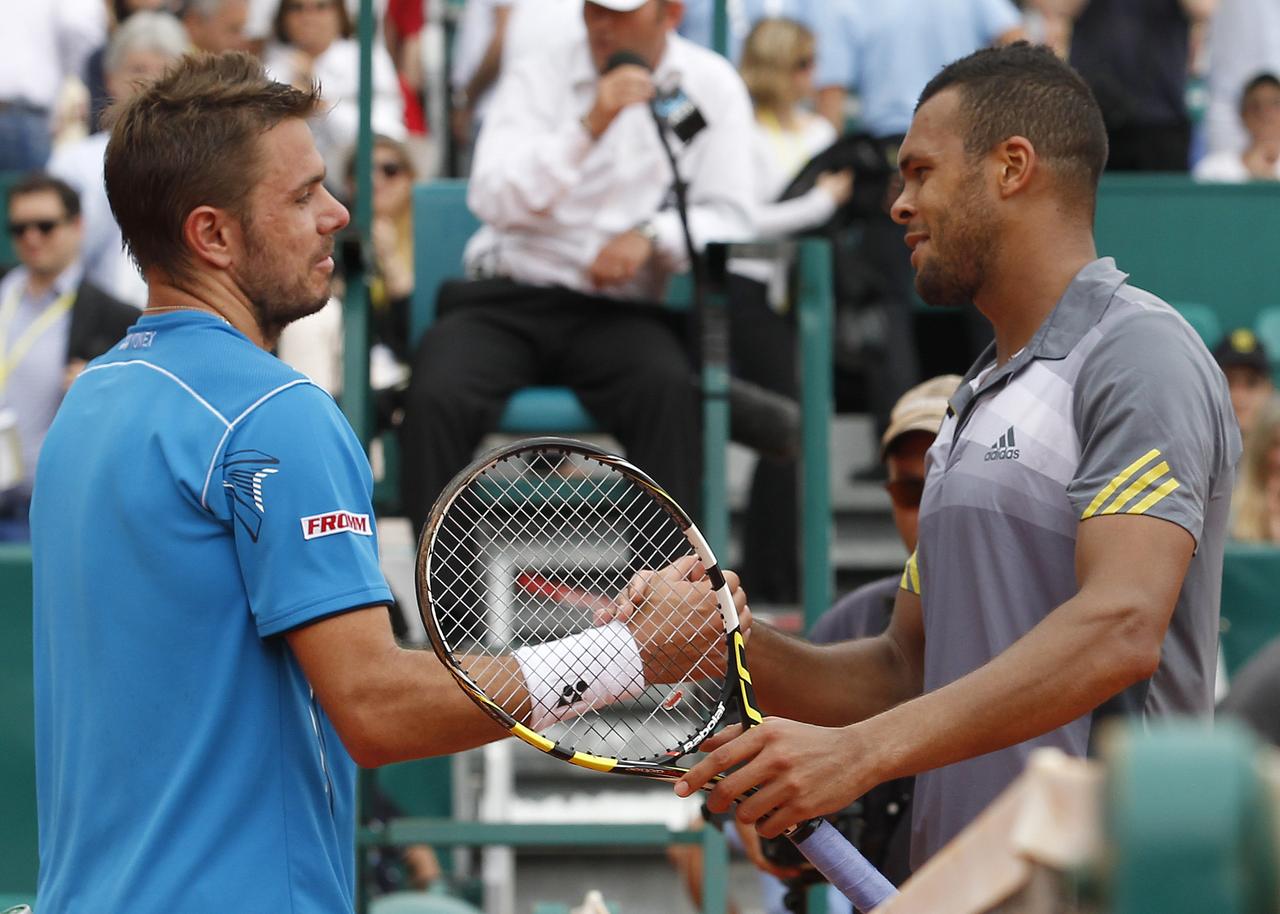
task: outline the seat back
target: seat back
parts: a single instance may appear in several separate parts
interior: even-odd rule
[[[1258,315],[1254,329],[1257,336],[1267,353],[1271,368],[1273,380],[1280,387],[1280,306],[1270,306],[1262,309]]]
[[[413,346],[435,318],[436,297],[440,287],[446,280],[463,276],[463,255],[467,242],[481,224],[467,207],[467,182],[461,179],[441,179],[417,184],[414,189],[413,212],[415,231],[415,280],[410,319],[410,341]]]
[[[1207,347],[1211,349],[1216,346],[1222,337],[1222,329],[1218,315],[1213,308],[1201,303],[1177,301],[1169,304],[1184,317],[1200,337]]]
[[[34,742],[34,705],[32,631],[32,569],[30,548],[24,545],[0,544],[0,670],[0,770],[0,855],[0,895],[15,893],[21,896],[35,895],[38,866]]]

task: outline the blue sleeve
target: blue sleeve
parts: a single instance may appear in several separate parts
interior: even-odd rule
[[[1010,0],[981,0],[978,6],[978,13],[981,17],[981,22],[984,44],[991,44],[1002,35],[1011,30],[1020,27],[1022,23],[1021,13]]]
[[[331,396],[310,384],[302,384],[280,392],[257,407],[234,428],[223,452],[218,477],[230,511],[241,572],[258,633],[264,638],[349,609],[392,601],[380,568],[372,503],[372,473],[355,436]]]
[[[849,8],[851,4],[830,2],[817,4],[813,16],[816,41],[816,68],[814,84],[817,88],[839,87],[850,89],[855,81],[854,76],[857,59],[855,24],[854,20],[855,12]]]
[[[686,0],[683,16],[677,30],[683,37],[705,48],[710,48],[712,43],[713,21],[713,8],[711,0]]]

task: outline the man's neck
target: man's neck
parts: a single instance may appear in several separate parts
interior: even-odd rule
[[[1032,240],[1029,244],[1002,248],[991,274],[993,278],[975,298],[976,307],[992,323],[996,344],[997,365],[1003,365],[1026,346],[1054,309],[1076,275],[1097,256],[1091,233],[1085,232],[1075,237]]]
[[[155,275],[155,271],[149,271],[147,276],[148,284],[148,299],[144,314],[158,314],[181,310],[190,310],[212,314],[224,320],[262,348],[267,349],[274,345],[276,339],[268,339],[259,322],[256,309],[243,293],[226,278],[199,274],[188,281]]]

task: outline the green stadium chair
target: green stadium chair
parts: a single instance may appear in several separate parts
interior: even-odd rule
[[[1280,386],[1280,306],[1270,306],[1262,309],[1257,316],[1254,327],[1254,331],[1266,350],[1271,367],[1273,380]]]
[[[1211,349],[1221,341],[1223,332],[1217,313],[1210,307],[1203,304],[1192,302],[1175,301],[1170,303],[1175,310],[1184,317],[1201,338],[1207,347]]]
[[[31,552],[29,546],[4,544],[0,548],[0,670],[0,771],[0,877],[0,896],[6,903],[1,908],[28,901],[35,895],[38,868],[34,747],[34,704],[32,638],[32,575]]]
[[[368,914],[482,914],[476,908],[465,902],[438,891],[428,892],[399,892],[381,896],[371,901],[368,908]]]
[[[436,294],[444,281],[462,276],[462,255],[467,241],[480,224],[466,205],[466,182],[462,180],[438,180],[417,185],[414,192],[414,223],[422,237],[430,240],[418,246],[415,257],[415,285],[410,322],[411,346],[415,344],[434,319]],[[538,386],[517,391],[510,399],[499,422],[499,431],[516,434],[539,432],[587,433],[597,430],[597,426],[568,387]]]

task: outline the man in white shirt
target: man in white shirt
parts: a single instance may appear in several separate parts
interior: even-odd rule
[[[417,352],[403,430],[405,466],[402,495],[410,519],[421,523],[445,482],[466,463],[482,436],[496,425],[509,394],[532,383],[568,384],[589,411],[679,502],[696,502],[699,406],[680,325],[660,305],[669,276],[689,267],[679,215],[670,203],[673,176],[650,111],[650,101],[679,87],[707,122],[686,144],[666,129],[687,188],[689,225],[695,246],[743,237],[750,231],[753,172],[749,158],[752,113],[745,86],[726,60],[673,34],[684,8],[677,0],[595,0],[584,5],[586,37],[564,50],[521,58],[496,89],[476,151],[467,201],[484,225],[467,245],[466,264],[473,281],[446,287],[439,304],[440,318],[427,332]],[[611,61],[620,51],[636,55],[649,66]]]
[[[50,153],[50,114],[65,77],[80,74],[89,55],[104,42],[106,34],[106,5],[100,0],[0,0],[0,59],[5,62],[0,68],[0,171],[23,171],[43,167]]]
[[[1212,182],[1239,183],[1254,180],[1280,180],[1280,78],[1269,72],[1262,72],[1251,78],[1242,91],[1238,109],[1240,122],[1244,125],[1247,141],[1243,149],[1225,149],[1208,154],[1194,167],[1193,174],[1197,180]]]

